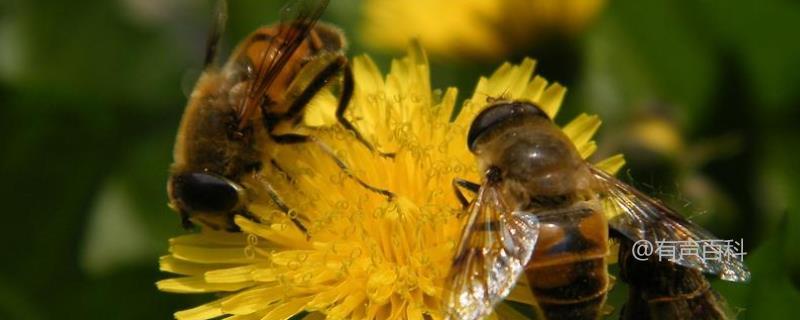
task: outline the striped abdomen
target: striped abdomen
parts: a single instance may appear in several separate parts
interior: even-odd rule
[[[632,257],[632,241],[622,238],[620,242],[619,257],[620,277],[629,287],[628,300],[622,310],[620,318],[624,320],[633,319],[687,319],[716,320],[729,319],[731,314],[724,299],[712,289],[708,281],[700,271],[680,266],[667,261],[658,261],[658,257],[654,255],[645,261],[640,261]]]
[[[606,259],[608,244],[608,232],[606,218],[595,201],[581,201],[564,208],[544,210],[537,214],[540,224],[540,233],[533,257],[525,270],[533,294],[537,301],[541,319],[595,319],[599,317],[609,286]]]

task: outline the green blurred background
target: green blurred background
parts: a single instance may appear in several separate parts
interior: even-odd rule
[[[176,215],[166,208],[165,184],[173,140],[188,90],[199,73],[212,5],[211,1],[175,0],[54,1],[38,0],[1,0],[0,7],[0,194],[4,221],[0,237],[0,319],[167,319],[176,310],[191,307],[210,297],[158,293],[153,282],[168,276],[157,271],[157,257],[166,251],[167,239],[182,232]],[[524,56],[539,58],[538,73],[571,89],[557,121],[563,123],[580,112],[598,113],[605,121],[599,136],[600,156],[624,151],[630,164],[622,175],[647,192],[667,200],[723,239],[743,239],[753,279],[748,285],[714,282],[743,319],[780,319],[791,315],[800,301],[800,175],[800,5],[797,1],[693,0],[611,1],[582,33],[566,37],[556,34],[494,62],[448,61],[432,56],[433,87],[459,86],[462,98],[470,95],[479,75],[487,74],[505,60],[517,62]],[[258,26],[275,21],[281,3],[273,1],[232,0],[227,48]],[[370,49],[359,41],[360,1],[334,0],[323,19],[343,27],[351,40],[350,55],[368,52],[386,69],[390,57],[402,54]],[[619,309],[625,290],[619,283],[610,300]]]

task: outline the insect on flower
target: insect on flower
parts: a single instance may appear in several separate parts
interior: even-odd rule
[[[255,219],[246,207],[253,193],[242,181],[246,176],[258,173],[264,164],[280,168],[280,159],[271,159],[267,152],[271,145],[280,144],[312,143],[326,150],[325,145],[309,136],[291,132],[301,121],[306,107],[314,96],[331,82],[341,86],[336,114],[339,123],[346,129],[352,131],[361,143],[374,150],[344,116],[353,92],[353,76],[344,54],[345,40],[340,30],[328,24],[317,23],[329,0],[293,0],[283,8],[281,21],[276,25],[258,28],[241,42],[221,67],[215,62],[220,38],[224,32],[227,16],[227,3],[223,0],[218,2],[215,21],[207,43],[204,71],[196,84],[182,118],[174,149],[174,160],[167,185],[170,207],[180,214],[185,228],[197,223],[216,229],[238,231],[233,219],[236,214]],[[264,180],[257,188],[266,192],[279,208],[288,214],[290,210],[271,186]],[[365,187],[389,196],[388,192],[372,188],[356,178],[332,152],[327,152],[346,174]],[[302,230],[306,230],[302,221],[290,214],[294,223]]]
[[[476,157],[482,177],[482,184],[456,178],[453,183],[458,198],[467,210],[468,215],[449,275],[450,292],[445,301],[449,317],[456,319],[479,319],[491,313],[494,305],[506,297],[522,274],[526,274],[541,319],[598,319],[610,286],[606,260],[610,235],[626,242],[641,240],[655,241],[699,241],[715,237],[664,205],[583,160],[575,146],[540,107],[527,101],[496,101],[476,116],[468,132],[467,143],[470,150]],[[698,256],[687,255],[675,262],[681,267],[718,275],[726,281],[748,281],[750,273],[740,260],[730,256],[715,260],[704,260]],[[470,203],[461,189],[472,191],[478,195]]]

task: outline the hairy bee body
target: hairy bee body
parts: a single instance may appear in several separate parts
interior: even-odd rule
[[[187,219],[192,218],[215,229],[230,229],[233,216],[243,210],[248,196],[239,182],[243,175],[260,168],[263,150],[267,137],[262,126],[252,121],[239,130],[239,118],[235,108],[231,107],[230,89],[236,81],[227,76],[225,71],[208,70],[201,75],[184,112],[178,132],[173,153],[174,161],[170,168],[170,177],[167,185],[171,205]],[[205,194],[192,191],[200,174],[217,179],[220,189],[226,185],[236,190],[235,194],[214,192]],[[220,197],[212,197],[215,193]]]
[[[633,242],[686,241],[691,243],[714,238],[710,233],[687,220],[660,202],[647,196],[582,159],[572,142],[540,107],[526,101],[496,101],[476,116],[468,132],[467,143],[483,174],[481,185],[457,178],[453,183],[457,196],[469,213],[448,277],[450,289],[447,301],[448,319],[480,319],[490,314],[496,304],[508,296],[520,275],[526,275],[540,319],[599,319],[610,284],[606,263],[610,235],[621,242],[619,261],[623,280],[630,285],[629,301],[622,314],[625,319],[727,319],[724,302],[710,288],[702,272],[716,274],[727,281],[748,281],[750,273],[741,261],[730,255],[707,260],[697,255],[687,255],[675,260],[663,261],[652,257],[644,262],[631,258]],[[478,195],[469,203],[458,187],[473,191]]]
[[[314,63],[321,52],[340,52],[344,43],[343,37],[338,29],[325,24],[318,24],[315,29],[311,30],[309,38],[300,46],[279,71],[268,91],[260,94],[266,95],[270,115],[256,114],[248,118],[246,123],[240,127],[241,118],[238,112],[238,107],[245,95],[244,89],[261,63],[271,63],[268,57],[265,61],[261,62],[263,52],[268,51],[272,41],[280,41],[275,38],[277,31],[276,27],[263,27],[250,34],[234,51],[229,61],[220,69],[212,67],[204,71],[193,90],[181,121],[175,145],[173,171],[204,171],[213,172],[234,180],[251,169],[259,166],[262,159],[261,153],[268,140],[264,127],[257,120],[263,117],[285,113],[289,103],[287,94],[293,81],[297,79],[302,69],[310,63]]]
[[[212,172],[236,181],[250,167],[258,166],[261,160],[261,143],[266,137],[259,125],[248,124],[243,131],[238,129],[239,122],[236,110],[230,106],[230,96],[231,80],[226,78],[223,72],[212,70],[204,72],[191,96],[180,124],[174,150],[174,161],[171,172]]]
[[[304,108],[308,102],[341,68],[346,61],[343,55],[345,43],[343,34],[336,28],[326,24],[318,24],[317,21],[328,1],[294,1],[284,9],[285,19],[274,26],[258,28],[236,47],[226,63],[220,67],[215,64],[216,46],[227,18],[224,0],[218,9],[216,25],[209,39],[205,70],[197,81],[184,112],[177,134],[167,188],[171,208],[180,214],[185,228],[197,222],[214,229],[235,231],[239,228],[232,222],[235,215],[252,216],[246,209],[253,195],[244,178],[259,171],[264,163],[273,162],[265,152],[273,145],[277,125],[287,123],[292,127],[302,118]]]
[[[503,196],[513,209],[534,214],[539,221],[538,240],[534,248],[533,257],[525,267],[531,290],[536,299],[541,319],[597,319],[610,285],[605,261],[608,251],[608,233],[607,222],[593,184],[590,172],[569,139],[544,114],[532,115],[520,112],[516,120],[507,120],[501,124],[493,124],[476,139],[473,150],[479,161],[479,166],[485,170],[498,172],[497,182]],[[513,107],[500,112],[515,112]],[[484,114],[485,120],[496,116]],[[520,104],[516,108],[525,109],[526,105]]]

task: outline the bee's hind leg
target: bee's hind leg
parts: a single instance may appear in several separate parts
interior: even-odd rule
[[[262,105],[262,112],[266,115],[264,118],[265,124],[269,132],[280,121],[289,119],[297,124],[302,118],[302,112],[314,96],[328,84],[331,80],[341,72],[343,74],[342,87],[335,115],[339,124],[347,130],[351,132],[358,141],[372,152],[376,153],[383,157],[394,158],[395,154],[378,151],[376,147],[366,139],[350,121],[344,116],[353,96],[355,86],[353,72],[345,57],[339,56],[331,61],[310,83],[291,104],[285,114],[278,114],[270,113],[268,109],[268,104]]]
[[[328,155],[345,174],[349,178],[353,180],[363,187],[371,191],[386,197],[390,201],[394,199],[395,195],[393,192],[369,185],[354,174],[343,160],[341,160],[329,146],[323,142],[311,136],[296,134],[288,134],[274,135],[270,130],[270,135],[275,142],[281,144],[313,143],[319,147],[324,152]]]
[[[468,207],[470,203],[461,191],[461,188],[465,189],[473,193],[477,194],[480,188],[480,185],[461,178],[454,178],[452,181],[452,185],[456,196],[464,208]]]
[[[270,183],[262,178],[257,179],[264,185],[266,191],[273,203],[277,206],[280,211],[284,213],[301,232],[305,235],[307,240],[310,239],[310,235],[308,229],[298,216],[296,211],[290,208]],[[253,216],[253,214],[248,212],[249,216]]]
[[[388,153],[377,150],[357,129],[345,116],[345,114],[352,98],[354,90],[354,79],[353,72],[348,63],[342,67],[343,71],[343,79],[342,92],[339,98],[339,103],[336,112],[336,117],[339,123],[346,129],[352,132],[357,140],[371,151],[378,154],[383,157],[394,158],[396,153]]]

